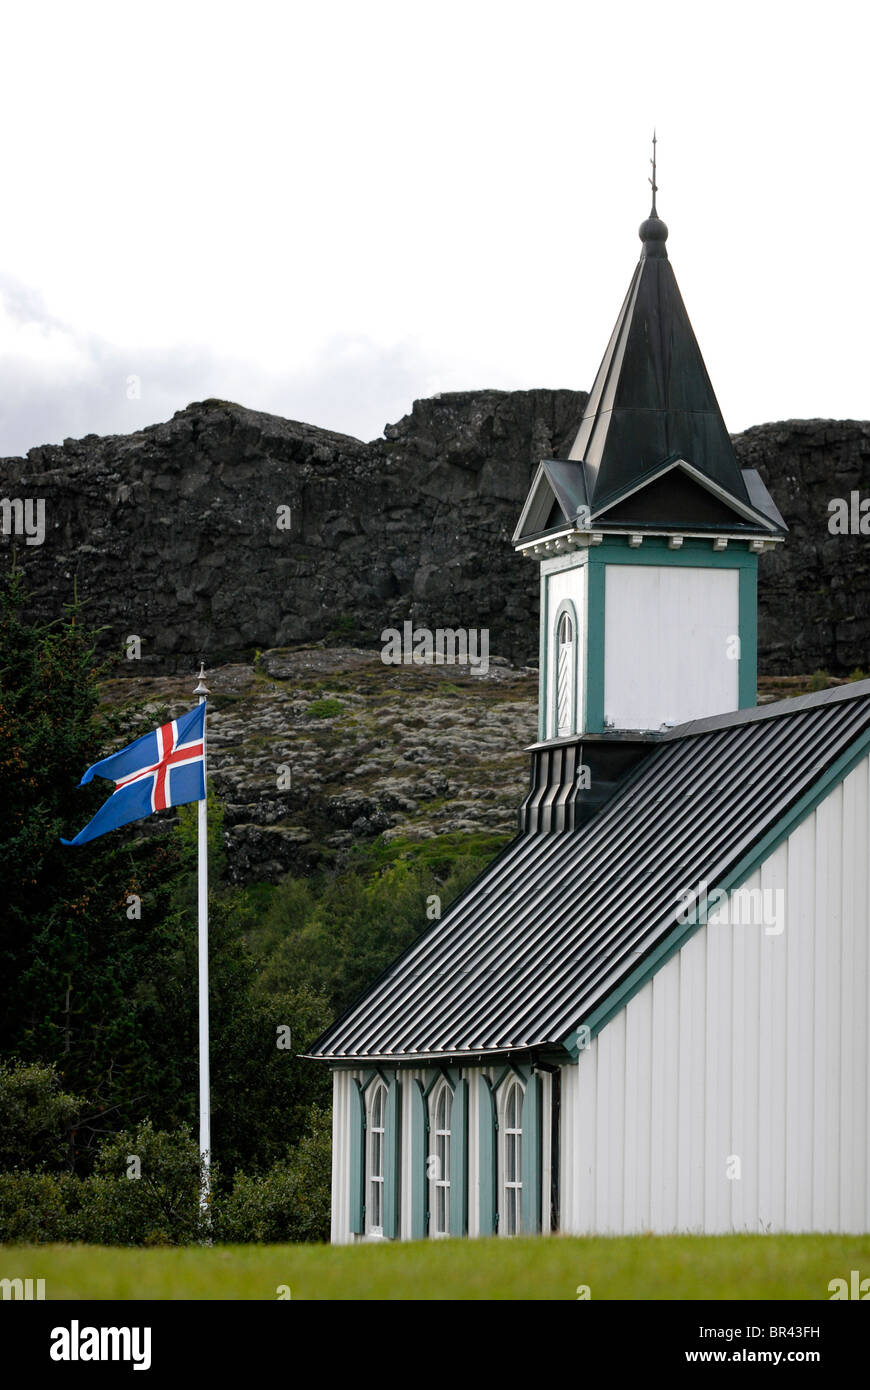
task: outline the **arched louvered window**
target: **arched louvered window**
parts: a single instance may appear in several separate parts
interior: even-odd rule
[[[385,1127],[387,1087],[380,1081],[370,1088],[366,1133],[367,1146],[366,1163],[366,1233],[373,1235],[384,1235]]]
[[[429,1203],[430,1218],[429,1231],[430,1236],[447,1236],[450,1232],[451,1144],[452,1093],[447,1081],[442,1081],[433,1094],[430,1124],[430,1151],[427,1165],[430,1188]]]
[[[522,1124],[523,1090],[519,1082],[515,1080],[508,1085],[504,1098],[501,1132],[501,1194],[499,1232],[505,1235],[515,1235],[520,1233],[522,1221]]]
[[[574,621],[568,611],[561,611],[557,621],[556,647],[556,735],[561,736],[573,733],[575,720],[575,674],[576,670]]]

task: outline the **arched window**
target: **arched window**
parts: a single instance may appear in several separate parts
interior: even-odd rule
[[[366,1193],[366,1232],[373,1235],[383,1235],[384,1209],[385,1113],[387,1091],[385,1085],[379,1081],[371,1088],[367,1120]]]
[[[509,1085],[504,1098],[501,1153],[501,1219],[499,1225],[500,1234],[517,1235],[521,1228],[522,1160],[522,1120],[523,1090],[518,1081],[514,1080]]]
[[[574,622],[568,611],[563,610],[557,618],[556,645],[556,737],[574,733],[575,717],[575,675],[576,671]]]
[[[429,1232],[431,1236],[447,1236],[450,1229],[451,1117],[452,1107],[452,1092],[447,1082],[443,1080],[433,1094],[430,1124],[430,1150],[427,1166],[430,1188],[429,1208],[430,1214]]]

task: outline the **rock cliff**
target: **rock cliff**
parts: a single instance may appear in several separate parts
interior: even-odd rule
[[[26,458],[0,460],[0,497],[45,499],[46,536],[41,546],[4,535],[0,547],[15,547],[40,615],[54,617],[71,596],[74,579],[107,650],[122,651],[129,636],[141,637],[141,673],[188,671],[202,654],[209,663],[251,661],[256,651],[318,641],[374,647],[382,630],[409,618],[426,627],[489,628],[490,650],[521,666],[537,659],[537,567],[515,555],[509,541],[538,459],[567,453],[585,402],[584,392],[544,390],[456,392],[415,403],[410,414],[369,443],[219,401],[197,402],[165,422],[125,436],[92,437],[31,449]],[[760,670],[796,674],[822,668],[841,674],[870,664],[870,571],[867,536],[829,534],[827,502],[863,488],[870,497],[870,423],[806,420],[759,426],[734,439],[741,463],[759,469],[792,531],[783,549],[760,560]]]

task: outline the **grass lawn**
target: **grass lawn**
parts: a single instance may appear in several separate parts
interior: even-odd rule
[[[58,1245],[0,1246],[0,1277],[45,1278],[47,1299],[174,1299],[275,1300],[280,1286],[289,1286],[291,1299],[340,1300],[575,1300],[579,1285],[589,1285],[591,1299],[830,1299],[829,1281],[858,1269],[862,1278],[870,1277],[870,1235],[853,1237],[824,1235],[570,1238],[566,1237],[427,1242],[339,1247],[300,1245],[140,1249]]]

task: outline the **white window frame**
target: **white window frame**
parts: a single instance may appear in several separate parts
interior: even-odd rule
[[[575,733],[577,720],[577,643],[578,637],[577,622],[573,604],[564,601],[557,610],[554,628],[554,732],[556,737],[565,737]],[[566,651],[564,661],[567,667],[568,707],[564,724],[560,719],[560,689],[562,681],[563,661],[562,652],[564,647]],[[570,641],[563,643],[561,637],[564,624],[570,624],[571,634]]]
[[[499,1217],[498,1230],[500,1235],[513,1236],[522,1234],[522,1114],[524,1097],[524,1085],[515,1077],[511,1077],[504,1086],[499,1114]],[[515,1125],[508,1126],[508,1113],[510,1101],[515,1094],[516,1098]],[[508,1178],[509,1167],[508,1158],[512,1148],[514,1157],[513,1178]],[[513,1214],[513,1229],[509,1229],[509,1213]]]
[[[427,1173],[429,1184],[429,1235],[433,1238],[444,1238],[450,1235],[452,1116],[453,1091],[448,1082],[443,1078],[430,1094],[429,1143],[429,1153],[427,1157]],[[439,1125],[439,1114],[443,1104],[444,1125]],[[443,1205],[443,1221],[439,1221],[439,1205]]]
[[[365,1226],[367,1235],[373,1237],[383,1237],[385,1154],[385,1131],[387,1088],[381,1079],[371,1086],[367,1102],[366,1125],[366,1145]],[[375,1125],[376,1107],[380,1100],[379,1125]],[[380,1218],[379,1222],[375,1219],[376,1211]]]

